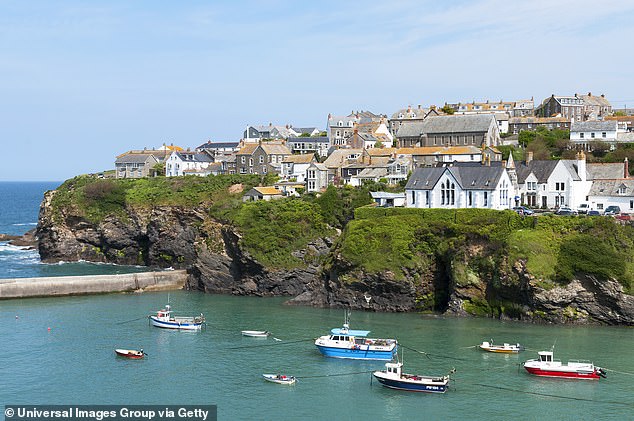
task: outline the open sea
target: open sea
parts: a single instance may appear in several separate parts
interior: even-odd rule
[[[284,298],[237,297],[181,291],[169,292],[170,303],[176,312],[184,315],[205,314],[208,326],[200,332],[166,331],[148,325],[147,315],[163,306],[169,300],[166,292],[127,293],[68,297],[0,300],[0,404],[43,404],[76,405],[106,404],[217,405],[219,420],[559,420],[634,419],[634,330],[622,327],[536,325],[486,319],[469,319],[410,314],[352,312],[350,328],[372,330],[371,337],[398,338],[407,373],[442,376],[455,368],[449,391],[442,396],[385,389],[371,378],[370,371],[384,368],[382,363],[331,359],[321,356],[312,341],[343,322],[343,310],[287,306]],[[43,191],[55,187],[55,183],[0,183],[0,195],[14,194],[13,199],[0,201],[0,232],[22,233],[37,221],[37,209]],[[608,378],[597,381],[551,379],[530,376],[520,367],[520,363],[555,345],[556,359],[589,359],[608,370]],[[111,265],[40,265],[36,253],[0,250],[0,277],[50,276],[42,267],[53,266],[62,274],[112,270]],[[490,339],[499,342],[519,342],[528,348],[518,355],[489,354],[479,350],[474,345]],[[290,386],[267,383],[261,378],[262,373],[281,373],[298,377],[297,384]],[[127,360],[115,356],[114,348],[143,348],[148,355],[144,360]],[[242,337],[240,330],[270,330],[273,336],[264,339]]]

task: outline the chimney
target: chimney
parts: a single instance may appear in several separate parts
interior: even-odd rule
[[[507,162],[506,160],[502,160],[501,163],[503,168],[506,168]]]
[[[487,157],[486,161],[487,161],[486,165],[490,167],[491,163],[491,158],[488,154]]]
[[[601,98],[605,98],[605,95],[603,94],[601,94]]]
[[[629,176],[629,166],[628,159],[629,158],[625,157],[624,162],[624,177],[626,180]]]
[[[408,113],[411,112],[411,105],[408,105],[407,111]]]
[[[272,126],[272,122],[270,122],[269,125],[270,128]]]
[[[421,104],[418,104],[418,108],[420,111],[421,107]]]
[[[534,152],[530,151],[527,153],[526,164],[528,165],[533,159],[533,153]]]
[[[588,97],[592,97],[592,96],[591,92],[588,92]]]
[[[577,171],[580,178],[583,182],[587,181],[587,177],[586,156],[582,149],[581,151],[578,152],[576,157],[577,161]]]

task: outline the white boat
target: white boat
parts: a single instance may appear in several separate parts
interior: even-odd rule
[[[514,344],[504,343],[501,345],[494,345],[492,339],[490,342],[484,341],[478,346],[483,350],[490,352],[499,353],[518,353],[524,350],[524,347],[519,344],[520,343]]]
[[[296,378],[293,376],[289,376],[278,374],[262,374],[263,378],[267,381],[279,384],[286,384],[288,385],[293,384],[296,382]]]
[[[261,338],[265,338],[269,336],[271,332],[265,331],[245,330],[244,330],[240,333],[244,336]]]
[[[524,368],[531,374],[544,377],[552,377],[574,379],[598,379],[606,376],[605,370],[599,367],[595,366],[592,362],[584,360],[570,360],[565,364],[558,360],[553,360],[553,351],[540,351],[538,354],[539,358],[529,360],[524,363]]]
[[[157,311],[155,315],[148,316],[152,325],[157,327],[169,329],[190,330],[200,330],[205,322],[205,318],[202,313],[198,316],[188,317],[190,316],[177,316],[173,315],[170,304],[168,304],[162,309]]]

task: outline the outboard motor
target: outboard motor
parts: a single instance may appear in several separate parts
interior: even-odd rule
[[[607,378],[607,374],[604,369],[600,368],[597,368],[597,372],[601,377],[606,378]]]

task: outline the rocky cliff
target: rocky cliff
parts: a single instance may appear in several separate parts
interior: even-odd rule
[[[266,268],[244,248],[240,230],[212,218],[206,206],[192,207],[165,206],[143,207],[127,207],[124,214],[107,216],[98,222],[91,221],[71,207],[56,208],[50,204],[56,192],[48,192],[42,205],[37,232],[40,256],[44,262],[71,261],[79,260],[188,269],[187,288],[214,293],[269,296],[279,295],[292,297],[289,304],[356,308],[377,311],[427,311],[461,316],[474,315],[554,323],[575,323],[634,324],[634,300],[615,279],[600,279],[596,276],[581,273],[568,283],[545,282],[529,272],[525,259],[513,259],[495,242],[488,242],[479,235],[463,236],[461,241],[433,249],[428,244],[441,243],[446,240],[417,230],[419,240],[409,243],[408,257],[416,264],[401,265],[398,270],[369,270],[354,260],[346,245],[346,238],[354,233],[345,229],[339,238],[317,238],[301,249],[292,252],[294,258],[305,264],[289,269]]]

